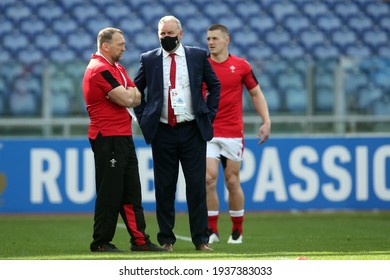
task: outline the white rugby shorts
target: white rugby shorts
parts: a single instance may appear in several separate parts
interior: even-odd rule
[[[207,157],[215,158],[220,159],[221,155],[231,160],[236,161],[242,161],[243,157],[243,138],[231,138],[215,137],[207,143]]]

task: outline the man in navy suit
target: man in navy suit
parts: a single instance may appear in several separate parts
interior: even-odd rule
[[[167,251],[172,251],[176,240],[173,230],[175,223],[175,198],[180,162],[182,167],[186,183],[186,194],[192,242],[197,250],[206,251],[212,250],[208,244],[209,237],[208,230],[205,177],[206,173],[206,142],[213,138],[213,129],[212,125],[218,108],[220,92],[220,83],[208,60],[207,51],[201,48],[184,46],[180,43],[184,34],[180,21],[172,16],[165,16],[159,21],[158,31],[161,47],[141,54],[140,67],[134,81],[142,96],[140,105],[134,109],[140,126],[147,144],[151,144],[154,164],[154,172],[157,222],[159,226],[158,241]],[[202,87],[205,83],[207,90],[207,96],[202,95]]]

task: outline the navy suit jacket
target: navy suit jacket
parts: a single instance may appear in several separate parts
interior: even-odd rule
[[[213,139],[213,130],[212,123],[214,120],[217,112],[220,95],[220,83],[208,59],[207,51],[201,48],[184,46],[190,83],[190,88],[194,115],[202,137],[206,141]],[[142,96],[141,100],[141,104],[134,109],[139,124],[144,136],[146,143],[150,144],[153,140],[159,124],[162,111],[164,91],[163,80],[163,55],[162,48],[158,48],[141,54],[140,65],[134,81]],[[209,94],[206,101],[202,93],[203,83],[205,83]]]

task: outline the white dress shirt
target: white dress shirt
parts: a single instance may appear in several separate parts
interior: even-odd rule
[[[181,43],[179,47],[175,52],[176,72],[176,89],[183,94],[184,99],[186,106],[185,114],[176,115],[177,123],[193,120],[195,117],[193,113],[189,76],[184,48]],[[170,68],[172,59],[167,51],[163,50],[163,70],[164,92],[163,107],[161,116],[160,121],[164,123],[168,123],[168,95],[170,84]]]

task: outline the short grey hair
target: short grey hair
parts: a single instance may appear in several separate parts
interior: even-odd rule
[[[160,27],[163,23],[167,22],[172,21],[176,23],[178,28],[181,30],[182,30],[182,26],[180,20],[175,17],[171,15],[167,15],[169,16],[165,16],[161,18],[158,24],[158,28],[160,31]]]

